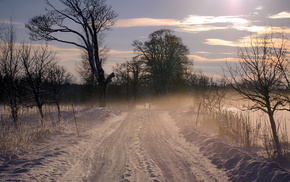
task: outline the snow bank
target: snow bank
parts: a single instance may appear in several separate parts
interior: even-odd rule
[[[203,133],[200,132],[192,128],[186,127],[181,131],[187,141],[191,142],[200,147],[200,152],[210,160],[212,164],[216,165],[217,168],[223,170],[227,171],[230,181],[236,182],[240,182],[244,181],[246,182],[253,181],[257,181],[261,182],[265,181],[270,182],[285,182],[290,181],[290,173],[289,169],[285,169],[281,167],[278,163],[274,162],[269,162],[261,158],[254,154],[248,153],[238,148],[233,147],[220,140],[216,138],[209,137]]]

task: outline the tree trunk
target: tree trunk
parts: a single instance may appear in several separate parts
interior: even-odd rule
[[[14,124],[16,129],[18,129],[18,109],[14,106],[9,107],[11,108],[11,113]]]
[[[271,126],[272,133],[273,137],[273,141],[275,146],[278,158],[280,159],[284,156],[283,155],[280,142],[279,139],[279,137],[277,131],[275,120],[273,114],[273,112],[268,112],[268,114]]]
[[[60,107],[59,102],[56,102],[57,109],[58,113],[58,121],[60,125],[61,119]]]
[[[99,83],[99,107],[106,107],[106,94],[107,84],[105,83]]]
[[[43,105],[39,104],[37,105],[40,115],[40,120],[42,129],[43,128],[45,127],[44,116],[42,106]]]

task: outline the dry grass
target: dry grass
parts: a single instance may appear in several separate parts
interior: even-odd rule
[[[260,111],[255,111],[243,110],[253,103],[249,101],[241,100],[240,96],[232,92],[228,92],[223,100],[217,105],[222,107],[222,109],[216,109],[212,110],[204,109],[201,110],[202,113],[200,118],[200,122],[201,128],[217,128],[218,134],[221,138],[242,146],[259,147],[265,148],[261,154],[269,158],[276,158],[276,153],[273,142],[271,129],[268,118],[266,114]],[[287,124],[288,117],[290,113],[289,112],[285,113],[276,116],[278,133],[285,157],[289,157],[289,153],[290,149],[288,132],[290,128]],[[205,100],[199,100],[203,105],[206,103],[214,103],[207,100],[212,97],[204,97]],[[195,113],[197,113],[197,109],[198,103],[195,103],[191,110]]]
[[[16,130],[14,126],[9,126],[2,125],[0,131],[0,144],[1,142],[0,149],[0,153],[14,153],[18,152],[22,150],[26,150],[33,139],[33,132],[26,127],[22,126],[17,129]]]
[[[38,140],[43,140],[47,133],[51,133],[54,132],[59,131],[63,132],[65,130],[67,121],[65,120],[58,122],[56,107],[52,106],[46,106],[44,107],[46,127],[41,129],[37,110],[34,108],[28,108],[24,107],[20,109],[19,116],[19,125],[17,129],[15,127],[12,120],[9,116],[9,108],[4,106],[0,106],[1,113],[0,122],[0,154],[14,154],[19,152],[25,150],[29,149],[31,142]],[[71,112],[72,108],[68,105],[63,105],[61,108],[62,111],[67,111]],[[79,110],[84,107],[78,106],[74,110]]]
[[[215,122],[219,130],[219,136],[223,138],[224,139],[228,140],[240,145],[247,146],[257,146],[259,143],[259,139],[258,139],[261,132],[261,120],[256,120],[255,123],[252,122],[248,114],[237,113],[230,111],[225,111],[221,112],[216,112],[206,115],[206,120],[212,120],[211,123]]]

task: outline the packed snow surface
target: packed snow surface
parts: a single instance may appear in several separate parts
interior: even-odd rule
[[[208,136],[181,122],[182,113],[174,113],[164,110],[138,109],[127,111],[105,108],[91,108],[78,111],[77,120],[81,135],[77,136],[73,118],[70,112],[63,113],[63,117],[69,121],[64,132],[52,133],[47,135],[45,140],[34,142],[30,150],[19,154],[0,156],[0,181],[71,181],[130,182],[159,182],[163,181],[182,182],[202,181],[206,182],[217,181],[290,181],[290,175],[288,170],[284,169],[274,162],[266,162],[253,155],[246,153],[219,140]]]

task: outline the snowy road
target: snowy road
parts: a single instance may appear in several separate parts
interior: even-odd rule
[[[200,153],[198,147],[184,139],[175,122],[170,116],[168,111],[143,109],[138,109],[127,112],[120,112],[108,109],[90,108],[92,109],[84,109],[78,112],[78,120],[81,134],[80,137],[76,137],[75,127],[71,113],[66,113],[67,117],[70,122],[67,126],[65,133],[51,134],[45,140],[34,143],[30,151],[21,153],[10,157],[0,156],[0,181],[78,181],[101,182],[184,182],[204,181],[206,182],[217,181],[228,181],[228,178],[224,171],[218,169],[211,163],[209,159]]]
[[[156,182],[161,181],[183,182],[190,181],[227,181],[227,177],[221,170],[217,170],[215,166],[212,165],[208,159],[199,154],[198,148],[187,142],[181,136],[177,127],[167,112],[163,111],[141,110],[132,111],[115,122],[109,122],[103,130],[97,134],[87,151],[88,155],[84,155],[85,158],[89,156],[89,159],[82,159],[83,163],[82,166],[88,166],[86,176],[81,177],[83,181],[98,181],[102,182],[126,181],[138,181],[142,182],[152,181]],[[75,179],[73,175],[66,175],[68,181],[70,176]]]
[[[129,112],[106,108],[86,108],[77,111],[77,120],[79,125],[80,136],[76,136],[76,130],[72,112],[63,112],[63,116],[67,122],[64,132],[48,132],[45,139],[32,142],[30,150],[11,155],[0,155],[0,181],[22,181],[26,182],[37,181],[61,181],[116,182],[185,182],[252,181],[290,181],[290,170],[282,167],[274,161],[267,161],[253,153],[249,153],[242,149],[231,146],[219,139],[208,136],[192,127],[192,116],[183,112],[143,109],[136,109]]]

